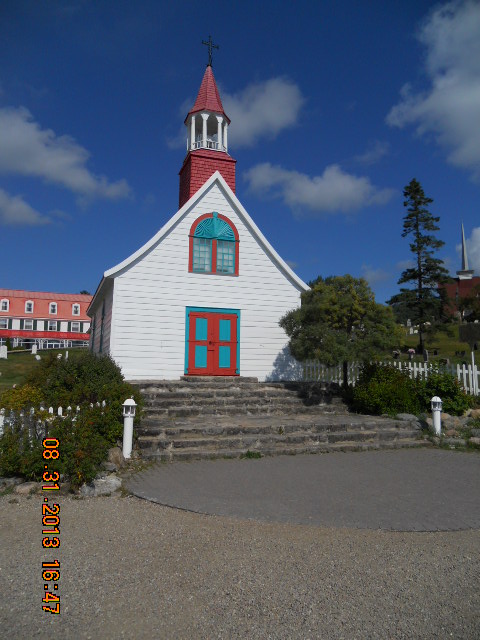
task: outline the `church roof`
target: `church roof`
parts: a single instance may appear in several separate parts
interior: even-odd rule
[[[194,105],[187,115],[186,119],[191,115],[203,111],[208,111],[220,114],[222,114],[230,124],[230,120],[224,111],[223,107],[211,66],[207,65],[203,79]]]

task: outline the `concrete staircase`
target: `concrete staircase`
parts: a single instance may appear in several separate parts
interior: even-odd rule
[[[273,455],[420,446],[423,442],[418,439],[418,427],[407,421],[349,414],[336,385],[317,383],[287,382],[279,383],[259,383],[256,378],[233,377],[219,378],[185,377],[177,381],[149,381],[135,384],[145,398],[145,407],[140,427],[136,428],[138,445],[144,458],[162,460],[198,459],[220,457],[239,457],[243,455]]]

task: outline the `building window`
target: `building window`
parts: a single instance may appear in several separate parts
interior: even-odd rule
[[[2,299],[0,302],[0,311],[4,312],[8,312],[9,310],[9,300],[7,299]]]
[[[57,331],[57,321],[53,320],[49,320],[48,323],[48,331]]]
[[[57,314],[57,303],[53,302],[52,301],[49,305],[49,313],[52,314]]]
[[[79,316],[80,314],[80,305],[78,304],[73,304],[72,307],[72,315],[75,316]]]
[[[214,212],[200,217],[193,223],[190,231],[189,256],[189,272],[220,274],[239,275],[239,237],[235,225],[223,215]]]
[[[217,240],[217,273],[228,273],[233,274],[235,267],[235,243],[231,241]]]
[[[34,305],[33,301],[26,301],[25,304],[25,313],[33,313],[34,307]]]
[[[31,319],[25,319],[24,322],[24,327],[23,325],[24,330],[33,330],[33,320]]]
[[[8,327],[8,319],[6,318],[0,318],[0,329],[7,329]]]
[[[71,325],[71,331],[74,332],[80,332],[80,322],[72,322]]]
[[[193,237],[193,271],[204,272],[211,272],[212,243],[211,239]]]

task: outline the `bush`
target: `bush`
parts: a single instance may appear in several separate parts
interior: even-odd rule
[[[48,432],[49,437],[57,438],[59,442],[59,458],[52,467],[69,479],[72,488],[76,488],[85,483],[92,481],[95,477],[101,464],[106,458],[109,443],[98,431],[98,410],[86,410],[73,419],[69,417],[63,419],[58,417]]]
[[[53,468],[64,474],[74,487],[95,477],[102,461],[106,459],[107,450],[121,439],[123,431],[122,405],[126,398],[133,397],[138,405],[135,421],[139,421],[143,401],[141,395],[130,385],[124,382],[120,369],[109,356],[96,356],[88,352],[76,353],[69,359],[58,359],[55,354],[49,354],[35,370],[22,387],[5,391],[0,398],[0,405],[18,412],[32,406],[37,408],[42,404],[55,407],[81,407],[81,412],[73,417],[56,418],[41,416],[47,426],[48,434],[59,439],[60,453],[59,464]],[[44,462],[42,457],[41,434],[36,434],[38,417],[33,418],[26,411],[24,416],[17,415],[5,429],[5,433],[0,439],[0,475],[19,475],[32,479],[40,480],[43,474]],[[106,406],[90,408],[90,404],[102,403]]]
[[[29,415],[23,416],[19,412],[15,412],[4,426],[4,432],[0,440],[0,475],[9,476],[22,476],[30,480],[40,480],[44,469],[44,461],[42,455],[41,439],[36,432],[36,420]]]
[[[433,370],[428,376],[426,380],[421,381],[418,392],[421,399],[423,410],[429,412],[431,411],[431,398],[438,395],[441,399],[443,404],[443,411],[452,415],[462,415],[473,403],[473,397],[466,394],[455,376],[448,373],[437,370]]]
[[[0,396],[0,408],[3,408],[18,411],[32,407],[37,408],[41,405],[43,398],[42,392],[36,387],[26,383],[25,385],[5,390]]]
[[[394,415],[401,413],[411,413],[417,415],[421,413],[431,413],[431,398],[438,395],[443,403],[443,409],[447,414],[460,415],[475,403],[474,398],[466,394],[454,375],[434,369],[430,372],[427,379],[411,379],[408,373],[397,369],[391,366],[374,363],[364,366],[357,384],[351,392],[351,401],[352,407],[356,412],[376,415],[385,414]]]
[[[103,460],[105,460],[109,444],[97,429],[97,410],[86,409],[74,417],[55,418],[51,421],[45,416],[46,431],[35,431],[37,420],[28,416],[26,419],[18,414],[12,418],[6,426],[4,434],[0,439],[0,474],[6,476],[19,475],[31,480],[41,481],[44,471],[44,464],[42,440],[46,432],[50,438],[57,438],[59,442],[59,458],[48,465],[50,474],[56,471],[70,481],[72,487],[76,488],[84,482],[89,482],[94,479]]]
[[[27,382],[39,389],[44,402],[53,407],[82,406],[105,402],[105,409],[96,413],[96,425],[99,433],[113,446],[123,433],[122,405],[126,398],[133,397],[138,405],[134,422],[139,423],[143,401],[142,397],[136,389],[124,381],[120,369],[108,355],[97,356],[87,351],[75,354],[68,359],[58,359],[54,354],[50,354],[31,375]]]
[[[358,381],[351,394],[352,408],[358,412],[373,415],[405,413],[418,414],[421,410],[421,404],[418,392],[418,385],[416,381],[411,379],[408,374],[391,366],[374,363],[365,365],[362,370]]]
[[[72,406],[87,403],[94,403],[108,400],[108,391],[116,386],[124,383],[120,369],[108,355],[97,356],[87,351],[83,351],[68,358],[58,359],[55,354],[50,353],[30,375],[26,382],[41,390],[45,402],[53,406]]]

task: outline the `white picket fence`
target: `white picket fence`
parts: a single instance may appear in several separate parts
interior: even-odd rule
[[[39,428],[46,418],[74,416],[80,413],[81,407],[72,408],[71,406],[64,408],[60,406],[59,408],[41,406],[36,409],[32,407],[26,411],[21,411],[7,410],[4,408],[0,408],[0,438],[3,434],[4,430],[4,425],[10,423],[18,417],[23,418],[28,416],[30,424],[34,424]],[[106,407],[106,402],[102,400],[102,403],[98,402],[96,404],[90,403],[90,408],[97,407]],[[37,416],[38,420],[35,420],[35,416]],[[47,412],[49,416],[45,416]]]
[[[480,395],[480,373],[477,365],[464,365],[441,365],[439,368],[440,371],[449,373],[455,376],[462,386],[466,393],[473,395]],[[314,381],[329,382],[343,384],[343,368],[341,364],[333,367],[328,367],[317,361],[308,361],[303,363],[303,379],[306,381]],[[380,362],[379,364],[389,365],[409,373],[410,377],[416,378],[418,377],[427,378],[432,370],[437,370],[438,368],[429,363],[403,362],[395,360],[390,362]],[[348,383],[354,386],[359,377],[362,365],[361,363],[348,363]]]

